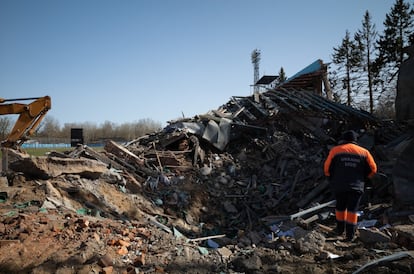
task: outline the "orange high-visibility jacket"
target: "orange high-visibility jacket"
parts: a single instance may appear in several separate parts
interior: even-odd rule
[[[329,178],[334,192],[340,192],[352,190],[364,191],[364,185],[365,179],[373,176],[377,171],[377,166],[372,156],[368,150],[354,143],[346,143],[333,147],[330,151],[328,156],[324,164],[324,173]]]

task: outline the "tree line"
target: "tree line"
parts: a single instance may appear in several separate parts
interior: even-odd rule
[[[394,105],[399,67],[406,57],[404,52],[404,48],[414,43],[414,5],[404,0],[396,0],[391,9],[386,15],[383,23],[384,29],[382,33],[378,32],[370,14],[367,9],[361,22],[361,26],[353,35],[347,29],[339,46],[334,47],[329,72],[329,80],[334,100],[369,112],[383,118],[395,118]],[[279,79],[287,79],[282,66],[279,72]]]
[[[380,116],[389,115],[393,115],[392,110],[394,109],[393,104],[395,100],[397,82],[399,67],[406,57],[404,53],[404,48],[410,45],[414,42],[414,14],[413,5],[403,0],[396,0],[389,13],[387,13],[383,23],[384,29],[382,33],[378,33],[370,15],[369,11],[366,11],[362,20],[362,26],[352,35],[347,29],[341,44],[333,49],[332,62],[337,68],[330,73],[331,84],[338,101],[345,100],[346,104],[358,107]]]
[[[32,138],[38,140],[42,143],[70,143],[71,133],[71,128],[82,128],[83,130],[84,143],[88,144],[93,143],[98,143],[110,139],[120,141],[130,141],[150,133],[158,131],[161,129],[161,123],[148,119],[141,119],[137,121],[118,124],[108,121],[99,124],[91,122],[73,123],[65,123],[62,128],[56,118],[47,115]],[[11,117],[6,116],[0,117],[0,137],[2,141],[7,137],[14,123]]]
[[[59,127],[58,121],[52,117],[46,117],[42,125],[36,135],[36,137],[41,138],[45,141],[45,138],[65,138],[70,137],[71,128],[83,128],[84,142],[87,143],[101,142],[110,139],[120,141],[130,141],[147,134],[161,130],[161,124],[150,119],[143,119],[133,122],[127,122],[119,124],[110,121],[106,121],[100,124],[92,123],[94,122],[72,123],[65,123],[63,127]]]

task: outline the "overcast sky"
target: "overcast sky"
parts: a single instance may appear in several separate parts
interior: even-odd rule
[[[251,53],[256,48],[261,51],[260,75],[277,75],[282,66],[289,77],[318,59],[329,63],[334,47],[340,45],[347,29],[352,34],[361,27],[364,14],[368,9],[378,32],[382,31],[384,18],[396,1],[388,0],[353,0],[349,1],[315,0],[280,1],[272,0],[100,0],[0,0],[0,97],[7,99],[52,96],[52,108],[47,115],[59,120],[60,125],[73,122],[93,122],[98,124],[109,121],[119,124],[148,118],[165,125],[169,120],[203,114],[228,102],[231,96],[251,96],[254,77]]]

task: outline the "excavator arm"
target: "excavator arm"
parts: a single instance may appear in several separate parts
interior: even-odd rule
[[[6,99],[0,98],[0,115],[15,114],[20,114],[13,128],[10,133],[7,137],[1,144],[2,147],[13,148],[17,148],[21,146],[35,131],[45,116],[46,112],[51,108],[51,99],[48,95],[43,97],[30,98],[10,99]],[[5,103],[10,102],[22,101],[25,100],[35,100],[29,104],[13,103]]]

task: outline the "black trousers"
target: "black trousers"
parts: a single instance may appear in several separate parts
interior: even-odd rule
[[[359,191],[348,191],[344,192],[335,193],[336,199],[336,210],[337,232],[341,235],[345,230],[347,239],[351,239],[354,237],[357,225],[358,218],[357,213],[363,192]]]

